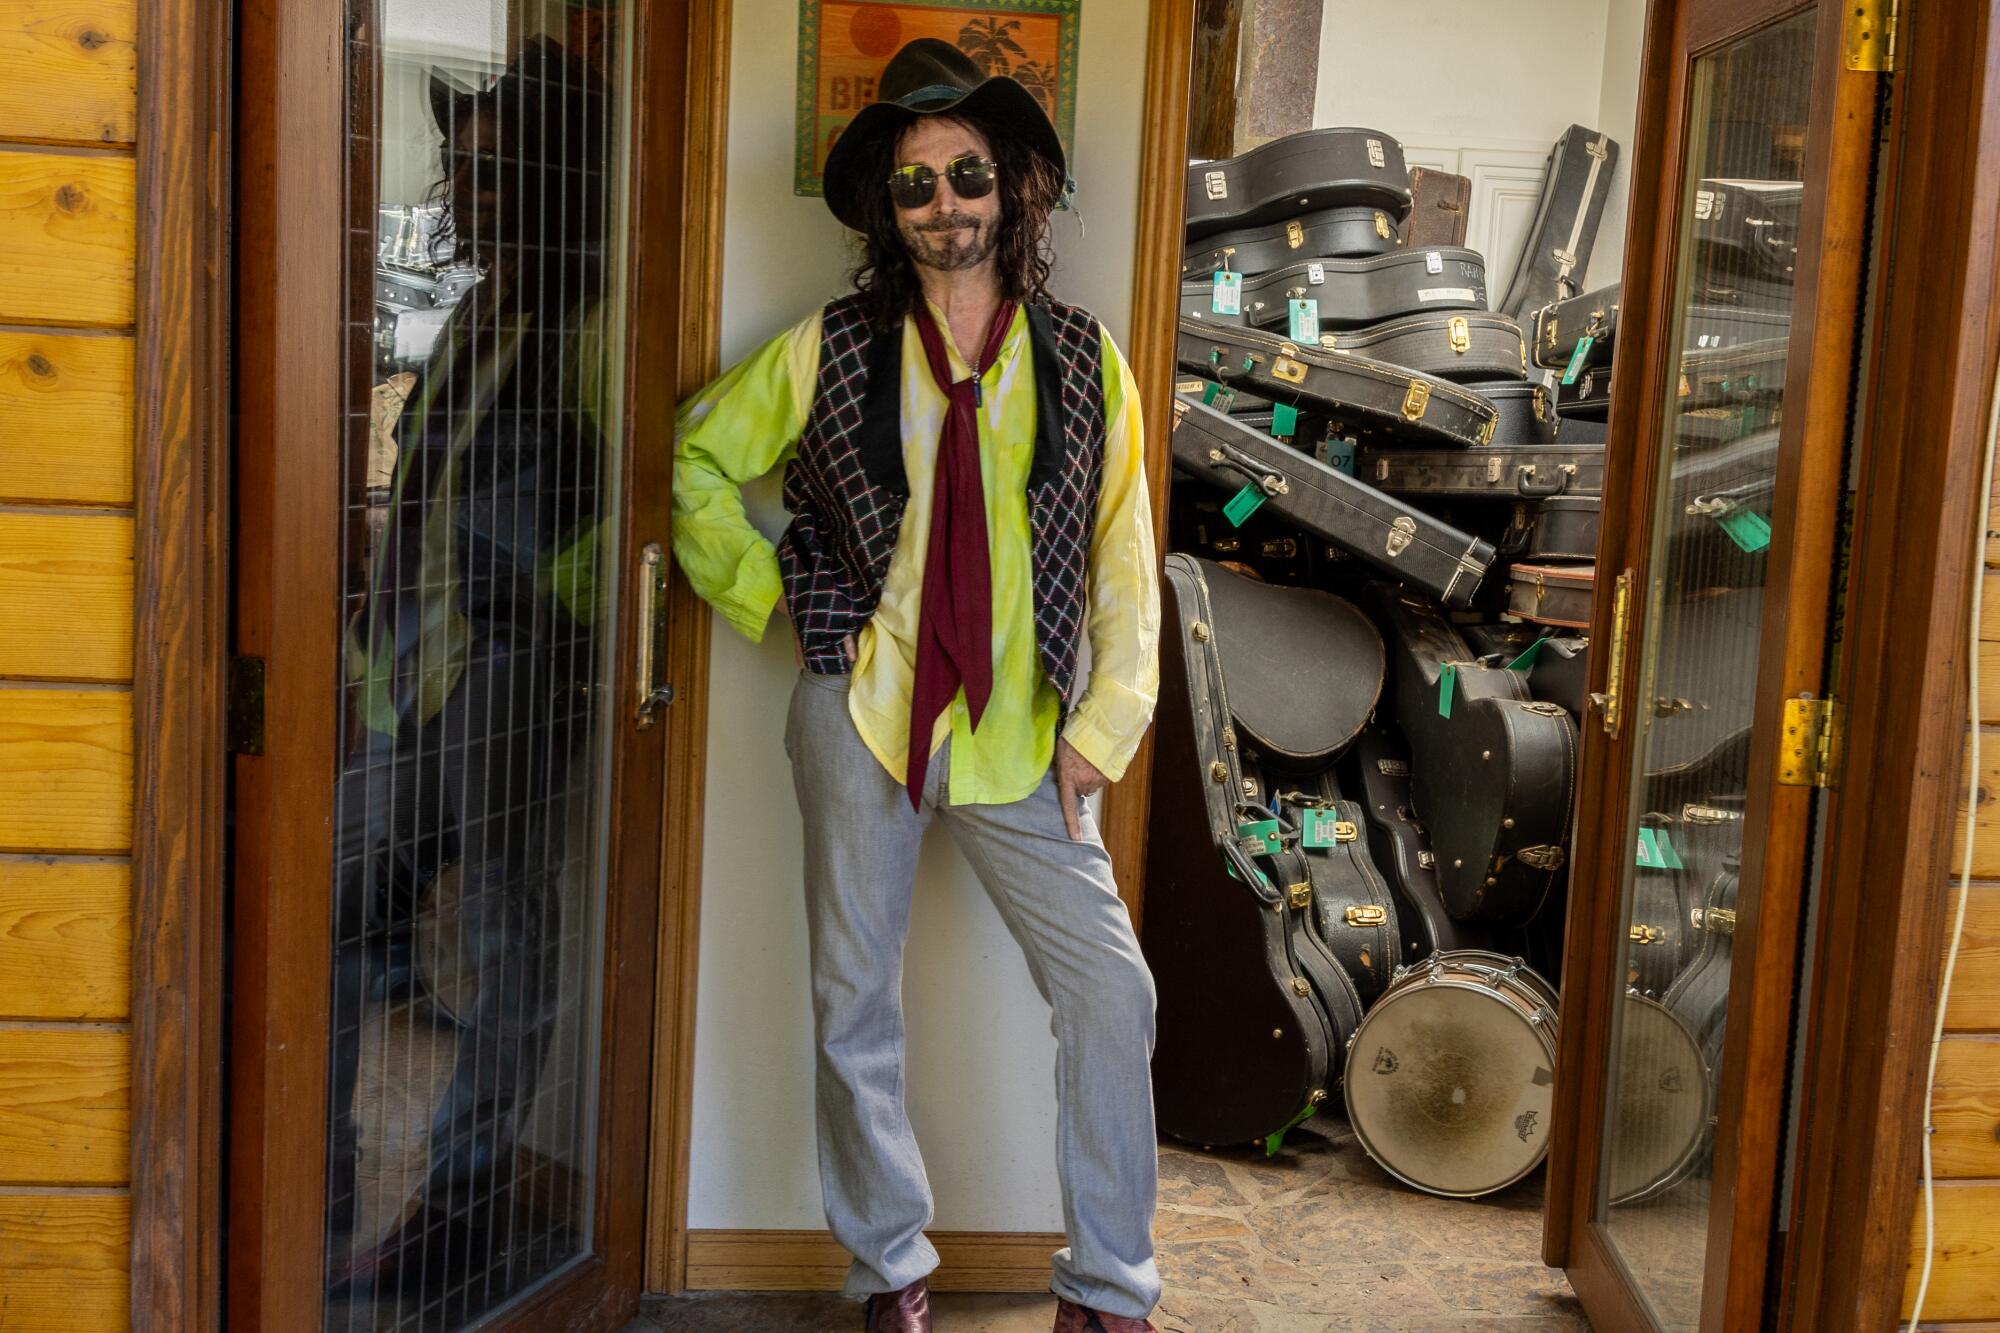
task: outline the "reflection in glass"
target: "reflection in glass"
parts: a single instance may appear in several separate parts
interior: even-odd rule
[[[594,1164],[604,718],[613,503],[616,136],[622,84],[612,59],[621,17],[613,0],[359,0],[350,8],[346,396],[349,427],[343,453],[342,762],[336,789],[326,1249],[329,1330],[452,1329],[500,1306],[589,1248]]]
[[[1605,1225],[1662,1329],[1693,1329],[1699,1326],[1716,1088],[1720,1069],[1743,841],[1746,783],[1798,241],[1802,152],[1812,68],[1812,13],[1764,29],[1696,63],[1690,111],[1689,172],[1671,333],[1682,349],[1678,375],[1671,378],[1649,588],[1634,591],[1646,599],[1638,694],[1626,714],[1636,728],[1635,818],[1619,928],[1626,993],[1616,1008],[1601,1172]]]

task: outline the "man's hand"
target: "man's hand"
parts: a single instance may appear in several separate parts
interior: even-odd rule
[[[1065,739],[1058,737],[1055,764],[1059,797],[1068,835],[1072,841],[1081,841],[1083,837],[1080,821],[1083,800],[1104,788],[1108,781],[1104,774],[1086,759]]]

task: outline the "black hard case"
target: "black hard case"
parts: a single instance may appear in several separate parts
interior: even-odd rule
[[[1248,228],[1334,207],[1380,208],[1399,224],[1412,207],[1409,180],[1401,144],[1381,131],[1359,128],[1323,128],[1292,134],[1227,159],[1191,163],[1187,168],[1184,217],[1189,242],[1223,231]]]
[[[1563,371],[1569,366],[1582,339],[1588,335],[1593,341],[1584,354],[1583,366],[1602,367],[1612,364],[1623,285],[1614,284],[1535,309],[1531,331],[1533,361],[1542,368]]]
[[[1558,704],[1580,721],[1586,708],[1588,636],[1550,631],[1547,627],[1522,623],[1505,622],[1461,627],[1464,637],[1483,662],[1505,667],[1540,640],[1541,646],[1526,672],[1530,697],[1539,701]]]
[[[1264,489],[1267,508],[1399,579],[1429,591],[1449,605],[1467,606],[1495,556],[1492,547],[1335,469],[1194,400],[1176,398],[1171,449],[1177,468],[1232,494],[1250,483]]]
[[[1193,627],[1212,624],[1203,569],[1190,557],[1174,553],[1164,560],[1161,688],[1149,833],[1149,866],[1141,942],[1158,989],[1157,1040],[1152,1066],[1158,1128],[1174,1137],[1205,1145],[1244,1144],[1278,1131],[1333,1094],[1338,1054],[1359,1018],[1359,997],[1328,982],[1343,1013],[1337,1027],[1316,983],[1295,984],[1308,976],[1300,945],[1302,912],[1288,906],[1284,885],[1258,864],[1238,836],[1243,776],[1213,637],[1197,637]]]
[[[1529,513],[1530,529],[1522,555],[1531,562],[1556,561],[1594,561],[1600,540],[1602,499],[1597,495],[1564,495],[1537,502]]]
[[[1489,923],[1457,921],[1446,911],[1437,880],[1434,855],[1426,831],[1417,820],[1411,801],[1410,755],[1402,736],[1388,724],[1380,721],[1363,731],[1351,756],[1374,865],[1386,879],[1395,902],[1405,965],[1416,964],[1438,951],[1472,949],[1511,954],[1521,953],[1521,932]]]
[[[1744,302],[1788,305],[1794,296],[1800,216],[1805,190],[1800,181],[1737,180],[1712,179],[1699,182],[1693,202],[1696,275],[1711,295],[1727,295]]]
[[[1336,258],[1366,258],[1394,252],[1404,243],[1392,213],[1378,207],[1328,209],[1258,226],[1216,233],[1184,247],[1182,276],[1184,281],[1208,281],[1217,270],[1257,275],[1295,261],[1316,256]]]
[[[1365,446],[1357,452],[1357,474],[1378,488],[1393,494],[1425,497],[1434,500],[1538,500],[1567,495],[1601,495],[1604,451],[1603,445],[1493,445],[1478,449],[1418,449],[1390,446]]]
[[[1494,381],[1521,381],[1526,375],[1526,353],[1520,325],[1506,316],[1473,310],[1454,314],[1421,314],[1405,316],[1378,324],[1333,333],[1332,350],[1356,354],[1468,385]]]
[[[1412,751],[1412,794],[1415,813],[1431,834],[1445,909],[1456,919],[1525,925],[1543,909],[1565,861],[1573,806],[1577,739],[1577,724],[1562,707],[1532,700],[1523,673],[1483,664],[1432,603],[1377,584],[1368,591],[1389,651],[1395,715]],[[1454,674],[1450,717],[1440,712],[1441,682],[1447,664]]]
[[[1558,440],[1559,426],[1552,401],[1545,384],[1512,378],[1506,381],[1469,383],[1465,386],[1493,405],[1499,415],[1491,444],[1520,446],[1549,445]]]
[[[1448,381],[1368,358],[1301,345],[1260,330],[1220,327],[1198,319],[1181,319],[1176,353],[1183,369],[1294,407],[1326,414],[1358,429],[1415,443],[1474,446],[1490,443],[1499,413],[1489,400]]]
[[[1600,132],[1573,124],[1557,141],[1551,153],[1540,204],[1523,253],[1497,309],[1521,320],[1540,307],[1577,294],[1577,282],[1587,269],[1598,225],[1610,190],[1619,145]]]
[[[1291,299],[1314,299],[1322,330],[1364,327],[1407,316],[1443,312],[1486,312],[1488,301],[1484,258],[1472,249],[1449,248],[1421,250],[1405,249],[1368,259],[1308,258],[1244,279],[1241,295],[1243,318],[1251,327],[1288,328]],[[1202,285],[1200,311],[1211,309],[1212,281]]]
[[[1612,372],[1607,368],[1583,368],[1571,383],[1557,381],[1555,410],[1560,421],[1578,420],[1602,423],[1608,420],[1612,389]]]
[[[1262,801],[1279,814],[1289,837],[1302,832],[1308,811],[1332,810],[1338,832],[1334,847],[1306,848],[1302,836],[1298,848],[1311,885],[1310,922],[1355,987],[1364,1008],[1380,995],[1393,977],[1402,945],[1394,900],[1362,841],[1363,814],[1357,803],[1342,800],[1330,767],[1309,777],[1296,779],[1262,777]],[[1246,782],[1258,782],[1246,769]]]

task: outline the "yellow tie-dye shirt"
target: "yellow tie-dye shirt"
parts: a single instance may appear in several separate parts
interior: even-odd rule
[[[983,381],[978,419],[992,584],[993,695],[975,733],[962,689],[933,729],[932,754],[950,737],[949,790],[954,804],[1007,803],[1031,795],[1052,763],[1060,701],[1041,667],[1034,622],[1032,544],[1025,483],[1033,460],[1036,391],[1026,313],[1019,311]],[[682,405],[677,419],[672,549],[691,584],[734,628],[758,641],[783,590],[776,550],[745,516],[740,487],[788,461],[807,424],[817,384],[821,323],[818,312],[770,341]],[[1159,599],[1138,397],[1129,368],[1107,333],[1102,335],[1106,456],[1086,586],[1089,678],[1062,730],[1071,745],[1110,779],[1122,777],[1149,723],[1157,695]],[[933,382],[913,320],[905,320],[900,421],[910,496],[877,609],[858,636],[849,708],[863,740],[897,782],[905,777],[923,565],[930,524],[935,457],[947,400]],[[932,306],[955,380],[971,374],[940,311]]]

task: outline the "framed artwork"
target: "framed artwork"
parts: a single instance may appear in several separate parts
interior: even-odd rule
[[[821,170],[828,149],[856,112],[876,99],[879,74],[897,50],[916,37],[936,37],[956,45],[989,75],[1010,75],[1042,102],[1067,150],[1072,143],[1080,0],[801,0],[795,143],[795,194],[821,195]]]

